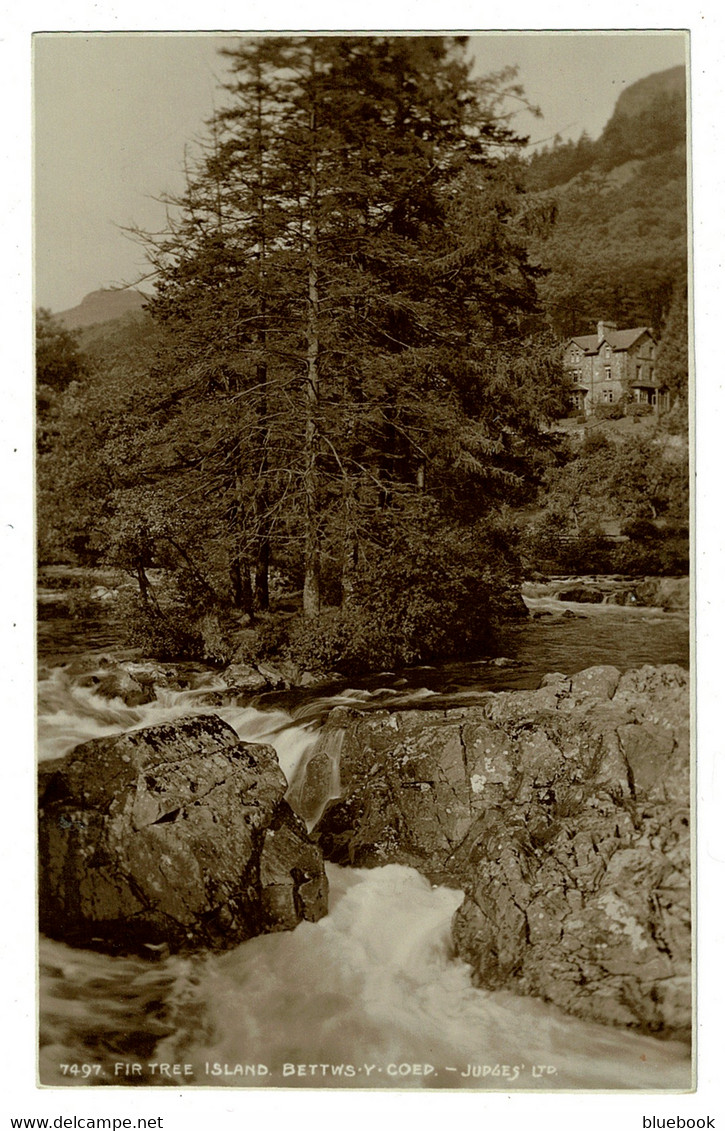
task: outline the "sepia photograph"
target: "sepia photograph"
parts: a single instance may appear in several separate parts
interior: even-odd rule
[[[663,28],[619,31],[37,32],[32,36],[37,620],[37,1083],[41,1089],[302,1089],[387,1091],[691,1093],[696,1087],[694,1032],[691,537],[694,398],[689,31]]]

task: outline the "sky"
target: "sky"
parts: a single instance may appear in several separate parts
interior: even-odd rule
[[[227,38],[209,33],[51,34],[33,36],[35,188],[35,303],[57,312],[77,305],[86,293],[102,287],[142,284],[146,266],[141,248],[122,230],[129,227],[156,230],[164,223],[161,195],[182,189],[185,152],[205,133],[205,123],[224,99],[225,64],[217,52]],[[608,120],[621,90],[641,77],[687,62],[687,38],[683,32],[517,32],[472,34],[469,48],[478,74],[487,74],[515,64],[528,99],[540,107],[543,117],[536,120],[522,108],[516,128],[531,138],[532,146],[556,135],[577,139],[584,130],[596,138]]]

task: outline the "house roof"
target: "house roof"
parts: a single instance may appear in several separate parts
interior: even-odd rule
[[[628,350],[643,334],[652,334],[647,326],[621,330],[605,330],[603,341],[608,343],[615,350]],[[574,343],[588,354],[597,354],[601,343],[597,334],[572,337],[570,341]]]

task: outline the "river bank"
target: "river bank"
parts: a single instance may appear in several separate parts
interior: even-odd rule
[[[560,576],[524,583],[515,598],[516,615],[498,619],[477,654],[463,661],[443,660],[435,665],[435,670],[465,669],[471,662],[511,669],[511,656],[521,668],[521,679],[532,661],[526,682],[516,686],[536,687],[538,678],[550,670],[572,670],[610,661],[624,669],[644,663],[672,662],[689,665],[688,646],[681,628],[688,614],[689,583],[686,578],[630,578],[603,576]],[[118,661],[148,660],[139,648],[129,648],[115,610],[120,596],[131,592],[134,584],[111,571],[47,567],[41,571],[38,601],[38,647],[40,659],[53,663],[89,650],[104,651]],[[294,688],[342,688],[352,679],[361,687],[373,687],[380,683],[374,670],[351,676],[317,668],[310,670],[288,658],[253,659],[249,654],[250,629],[240,629],[238,646],[229,648],[229,658],[201,664],[215,671],[227,669],[226,683],[242,693],[256,694]],[[589,624],[584,631],[560,623],[565,620],[617,615],[617,610],[638,614],[639,621],[622,620],[622,641],[618,648],[608,627]],[[141,689],[126,682],[126,693],[137,697]],[[404,678],[417,682],[415,669],[405,669]],[[567,664],[563,665],[557,657],[564,652]],[[531,631],[531,621],[539,622],[536,632]],[[549,640],[548,660],[544,655]]]

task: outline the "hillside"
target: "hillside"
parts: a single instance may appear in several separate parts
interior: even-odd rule
[[[612,118],[633,117],[648,111],[652,103],[658,99],[664,97],[680,100],[686,96],[686,76],[684,67],[674,67],[667,70],[650,75],[634,83],[623,91],[618,98]]]
[[[139,291],[128,288],[100,289],[87,294],[79,305],[53,315],[66,329],[73,330],[85,329],[90,326],[113,321],[130,313],[141,311],[148,300],[148,296]]]
[[[556,211],[554,230],[534,240],[533,253],[547,273],[539,291],[548,321],[560,336],[589,332],[601,317],[623,325],[651,325],[658,336],[662,333],[673,296],[686,286],[688,229],[687,206],[687,115],[685,69],[680,67],[646,77],[623,91],[600,138],[593,141],[585,135],[576,142],[559,143],[532,156],[525,171],[528,189],[550,200]]]

